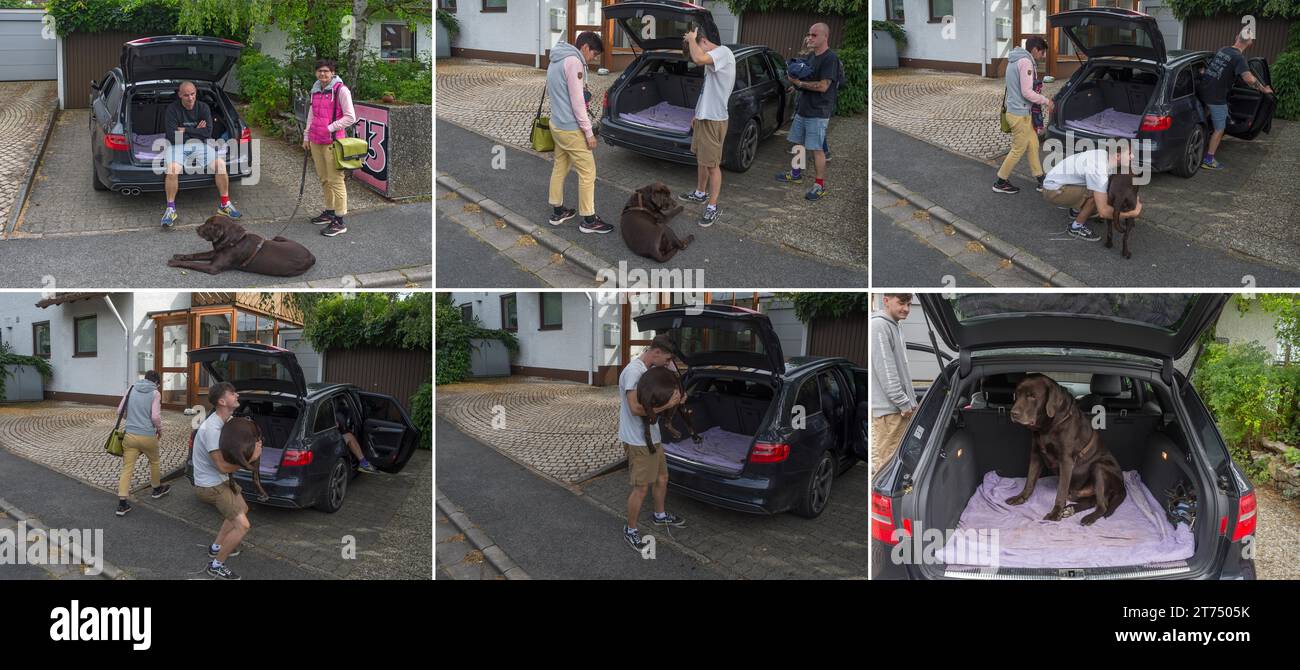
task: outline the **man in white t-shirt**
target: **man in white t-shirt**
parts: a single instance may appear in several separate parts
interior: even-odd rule
[[[1067,157],[1052,168],[1045,176],[1043,182],[1043,198],[1051,203],[1069,209],[1072,220],[1068,231],[1071,235],[1090,242],[1098,241],[1100,236],[1085,225],[1088,218],[1097,216],[1106,221],[1113,219],[1114,211],[1107,201],[1109,178],[1122,166],[1131,172],[1133,168],[1131,152],[1126,145],[1121,144],[1112,150],[1098,149],[1081,152]],[[1140,198],[1133,210],[1119,213],[1122,218],[1136,218],[1140,214],[1142,207]]]
[[[692,123],[692,135],[691,152],[697,156],[697,187],[695,191],[679,195],[680,199],[687,202],[708,203],[698,224],[707,228],[717,221],[719,211],[717,205],[722,178],[720,165],[728,127],[728,107],[736,76],[736,60],[730,49],[713,43],[695,27],[684,35],[691,61],[705,68],[704,82]]]
[[[640,550],[645,546],[639,534],[637,523],[643,501],[652,483],[655,508],[654,525],[682,527],[686,522],[680,517],[664,512],[668,480],[668,472],[658,423],[650,425],[651,437],[655,447],[653,455],[645,443],[643,418],[648,413],[636,398],[636,386],[642,375],[651,367],[671,365],[673,346],[668,336],[661,334],[653,339],[651,345],[624,368],[619,377],[620,400],[619,435],[627,456],[632,489],[627,502],[627,524],[624,529],[625,540],[635,549]],[[680,392],[675,393],[664,406],[653,409],[656,415],[683,402]]]

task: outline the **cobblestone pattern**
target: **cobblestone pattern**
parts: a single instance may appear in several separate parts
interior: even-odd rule
[[[57,105],[57,94],[55,81],[27,81],[23,82],[0,82],[0,172],[0,229],[6,225],[19,191],[27,179],[30,161],[39,146],[49,117]]]
[[[616,387],[593,387],[577,383],[555,382],[523,377],[513,377],[508,379],[440,386],[437,390],[437,408],[439,415],[450,421],[465,433],[538,471],[565,482],[574,482],[595,470],[616,463],[625,456],[617,435],[618,399]],[[500,428],[493,427],[494,417],[500,417]]]
[[[0,406],[0,447],[30,460],[101,489],[116,492],[123,459],[107,454],[102,448],[116,421],[115,408],[79,403],[46,401],[29,405]],[[177,411],[163,411],[163,438],[160,447],[160,474],[164,475],[182,465],[187,452],[191,418]],[[142,456],[137,461],[131,480],[131,491],[135,493],[150,486],[148,460]]]
[[[89,112],[85,110],[66,110],[60,112],[29,196],[26,208],[16,227],[15,236],[144,230],[156,230],[165,205],[165,195],[161,192],[130,196],[93,190],[89,146]],[[243,214],[242,223],[262,223],[291,214],[297,199],[303,155],[300,145],[266,137],[255,127],[260,174],[258,183],[231,182],[230,197]],[[217,211],[218,195],[214,188],[179,191],[176,202],[180,218],[177,228],[195,228]],[[387,201],[356,181],[347,179],[349,212],[355,212],[390,205]],[[303,203],[297,215],[305,220],[323,209],[322,191],[312,166],[308,164]]]
[[[1256,534],[1256,568],[1259,579],[1300,580],[1300,501],[1286,499],[1270,485],[1265,484],[1256,488],[1258,519]]]
[[[720,207],[723,213],[720,224],[824,258],[860,267],[867,267],[868,132],[866,115],[833,118],[828,131],[833,160],[828,164],[827,197],[813,204],[803,199],[812,179],[799,186],[775,182],[774,175],[788,169],[791,158],[784,130],[762,141],[752,169],[740,174],[724,170]],[[449,58],[436,63],[437,115],[471,130],[530,151],[530,126],[544,82],[544,72],[531,67]],[[660,180],[678,193],[696,188],[696,167],[650,158],[601,142],[595,152],[599,180],[630,191]],[[599,77],[592,70],[589,86],[593,91],[592,108],[595,120],[603,113],[602,97],[619,73]],[[692,226],[700,210],[691,206],[677,218],[676,226]],[[456,157],[441,157],[438,170],[455,176]],[[607,220],[616,220],[617,213],[602,213]],[[548,113],[550,101],[548,97],[542,113]],[[538,154],[551,160],[550,154]]]

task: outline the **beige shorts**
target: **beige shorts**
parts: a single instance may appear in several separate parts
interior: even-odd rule
[[[696,155],[698,165],[708,167],[716,167],[720,165],[725,138],[729,121],[723,121],[700,119],[693,119],[692,124],[693,131],[692,135],[691,152]]]
[[[231,490],[229,484],[224,483],[210,487],[195,487],[194,490],[199,500],[215,507],[225,520],[232,521],[247,513],[248,507],[242,495],[242,489],[234,482],[235,490]]]
[[[1084,185],[1065,185],[1055,190],[1044,189],[1042,193],[1046,201],[1058,206],[1076,208],[1081,208],[1089,196],[1089,190]]]
[[[629,464],[630,481],[633,486],[642,486],[655,483],[659,477],[666,477],[668,473],[665,454],[661,444],[656,444],[655,453],[651,454],[647,447],[623,443]]]

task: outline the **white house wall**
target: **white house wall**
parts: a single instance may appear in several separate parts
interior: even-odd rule
[[[46,321],[50,323],[51,353],[49,361],[55,373],[45,389],[56,392],[113,396],[120,395],[127,385],[124,334],[118,322],[100,297],[41,309],[34,304],[43,298],[37,293],[0,293],[0,329],[3,333],[3,341],[10,344],[16,353],[30,356],[33,352],[31,323]],[[96,314],[97,354],[93,357],[74,357],[74,318]],[[113,294],[112,299],[119,313],[126,319],[131,311],[132,294]]]
[[[1009,39],[998,40],[997,27],[998,19],[1003,19],[1005,36],[1010,36],[1011,0],[984,0],[988,6],[987,24],[985,26],[981,3],[970,0],[958,0],[954,3],[951,39],[944,38],[944,23],[929,23],[929,0],[906,0],[904,7],[905,21],[902,26],[907,35],[908,44],[899,54],[902,58],[978,64],[983,56],[982,45],[987,44],[989,61],[1005,57],[1010,48]],[[885,0],[872,0],[872,19],[882,20],[886,17]]]
[[[513,365],[542,368],[587,371],[591,362],[587,351],[595,351],[595,366],[616,365],[620,360],[617,346],[607,347],[603,346],[603,329],[607,325],[613,328],[614,342],[618,341],[617,331],[620,312],[619,304],[602,305],[596,292],[591,293],[597,311],[594,321],[586,293],[564,292],[562,312],[562,328],[558,330],[539,330],[540,316],[540,294],[535,292],[515,292],[518,329],[516,334],[521,350],[512,360]],[[485,328],[498,329],[503,327],[500,304],[501,292],[453,292],[450,297],[457,307],[470,302],[474,314]]]
[[[507,5],[507,12],[482,12],[480,2],[458,2],[454,13],[460,25],[460,33],[451,41],[454,47],[467,49],[532,55],[538,53],[539,40],[542,44],[542,51],[546,51],[562,36],[561,32],[567,23],[565,12],[568,3],[563,0],[549,0],[541,3],[534,1],[511,0]],[[550,27],[553,13],[561,31],[552,31]]]
[[[1221,313],[1215,331],[1215,337],[1234,345],[1253,341],[1259,343],[1276,358],[1279,356],[1275,325],[1275,316],[1262,309],[1257,303],[1252,303],[1250,309],[1244,314],[1237,309],[1235,297],[1228,304]]]

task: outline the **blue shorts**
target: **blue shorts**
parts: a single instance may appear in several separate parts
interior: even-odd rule
[[[1229,108],[1227,104],[1219,105],[1211,104],[1206,106],[1208,106],[1213,127],[1215,131],[1223,131],[1226,127],[1226,121],[1228,116]]]
[[[807,118],[796,114],[793,118],[792,124],[787,136],[791,143],[802,145],[809,151],[821,151],[824,145],[829,122],[829,118]]]
[[[173,145],[170,150],[170,158],[169,163],[178,163],[185,167],[196,166],[202,169],[218,160],[218,149],[201,142],[187,142],[179,145]]]

